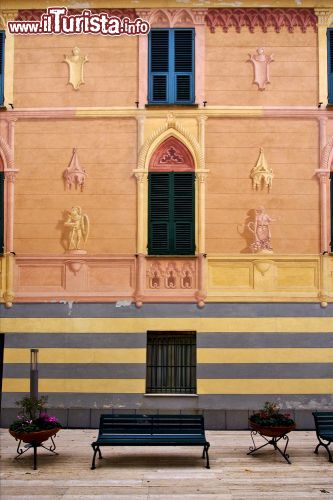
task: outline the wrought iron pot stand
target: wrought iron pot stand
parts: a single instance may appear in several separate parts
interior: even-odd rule
[[[37,448],[43,448],[54,455],[59,455],[55,452],[56,446],[53,438],[56,433],[53,428],[53,433],[42,440],[44,441],[40,441],[40,438],[35,440],[33,438],[26,444],[21,446],[22,441],[26,443],[25,439],[21,439],[20,437],[16,437],[14,433],[10,432],[15,438],[15,439],[19,441],[16,452],[18,453],[14,460],[21,459],[22,455],[31,449],[33,449],[33,470],[37,470]],[[52,444],[48,447],[43,444],[46,440],[51,439]]]
[[[288,464],[291,464],[287,450],[288,445],[289,441],[288,433],[295,429],[295,426],[286,427],[279,430],[276,428],[267,428],[256,426],[251,424],[252,429],[251,432],[251,438],[254,446],[250,446],[247,455],[250,455],[265,447],[269,445],[273,446],[274,449],[278,451]],[[258,435],[264,439],[266,443],[260,446],[256,445],[254,437]],[[277,446],[281,439],[284,444],[284,448]]]

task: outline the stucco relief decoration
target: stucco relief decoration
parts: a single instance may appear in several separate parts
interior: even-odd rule
[[[68,83],[72,85],[74,90],[78,90],[81,84],[84,84],[84,64],[88,61],[88,57],[81,55],[81,51],[78,47],[74,47],[72,50],[73,55],[68,56],[64,56],[64,62],[68,64],[69,74],[69,79]]]
[[[68,212],[68,217],[64,224],[65,228],[68,229],[67,242],[67,248],[69,252],[74,253],[86,253],[84,247],[88,239],[90,223],[87,215],[82,212],[82,208],[78,206],[72,208],[70,212]]]
[[[283,9],[277,8],[218,8],[216,9],[208,9],[206,16],[206,22],[211,32],[215,32],[217,27],[221,27],[224,32],[228,32],[229,28],[235,28],[238,34],[243,27],[247,27],[251,33],[255,32],[255,28],[260,28],[265,34],[269,27],[273,27],[278,34],[284,26],[291,34],[297,26],[305,33],[308,28],[311,28],[317,32],[317,18],[313,9],[301,8],[294,9],[290,8]]]
[[[82,192],[87,175],[85,170],[80,164],[78,156],[77,150],[78,149],[74,148],[72,158],[70,164],[64,172],[65,185],[69,190],[74,185],[75,188],[79,187]]]
[[[258,207],[255,211],[255,220],[251,221],[247,224],[248,228],[253,234],[253,242],[250,246],[253,253],[272,253],[273,249],[272,250],[271,240],[270,223],[276,219],[271,218],[266,212],[264,207]]]
[[[269,192],[271,188],[274,175],[272,169],[269,169],[263,148],[260,148],[260,152],[258,160],[255,166],[251,171],[250,176],[252,180],[252,188],[256,190],[262,187],[267,187]]]
[[[253,83],[258,84],[258,90],[262,91],[266,89],[266,84],[270,83],[269,74],[269,64],[274,61],[273,54],[266,56],[264,48],[257,48],[257,54],[252,54],[254,55],[249,54],[250,59],[248,61],[252,63],[254,72],[254,79]]]
[[[181,288],[190,289],[192,288],[194,272],[194,267],[188,264],[184,264],[181,271]]]

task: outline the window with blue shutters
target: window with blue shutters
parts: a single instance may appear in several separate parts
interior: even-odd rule
[[[0,31],[0,106],[3,105],[4,101],[4,66],[5,46],[5,33],[4,31]]]
[[[150,104],[193,104],[195,99],[194,92],[194,29],[156,29],[149,32],[149,94],[148,99]]]
[[[148,253],[151,255],[193,255],[195,252],[194,192],[194,172],[159,172],[157,173],[149,173],[149,208]]]
[[[328,69],[328,102],[329,104],[333,104],[333,28],[327,30],[328,54],[328,61],[327,65]]]

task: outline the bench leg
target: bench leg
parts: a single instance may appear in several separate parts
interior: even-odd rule
[[[210,443],[207,442],[204,447],[204,453],[206,457],[206,468],[209,469],[210,469],[209,459],[208,450],[210,446]]]
[[[91,470],[92,468],[92,470],[96,469],[95,462],[97,452],[99,452],[99,456],[101,456],[101,454],[98,446],[94,447],[93,446],[94,452],[92,462]]]
[[[103,458],[101,452],[100,448],[98,447],[99,460],[100,459],[102,459]]]
[[[329,462],[333,463],[333,460],[331,452],[329,448],[329,445],[332,443],[330,442],[327,444],[324,443],[320,440],[319,444],[316,447],[314,453],[317,454],[318,454],[318,450],[320,446],[323,446],[326,450],[328,454],[329,460]]]

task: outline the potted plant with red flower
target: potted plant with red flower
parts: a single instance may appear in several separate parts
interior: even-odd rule
[[[30,397],[26,396],[15,404],[21,408],[15,421],[10,425],[9,430],[10,434],[18,440],[28,443],[37,445],[45,441],[56,434],[61,429],[61,425],[58,421],[56,417],[48,415],[46,410],[47,396],[42,396],[38,399],[34,397]]]
[[[249,421],[249,425],[252,430],[256,431],[265,436],[272,437],[276,437],[283,436],[296,428],[295,421],[291,418],[289,413],[280,413],[280,407],[275,403],[267,401],[262,409],[250,416]]]

